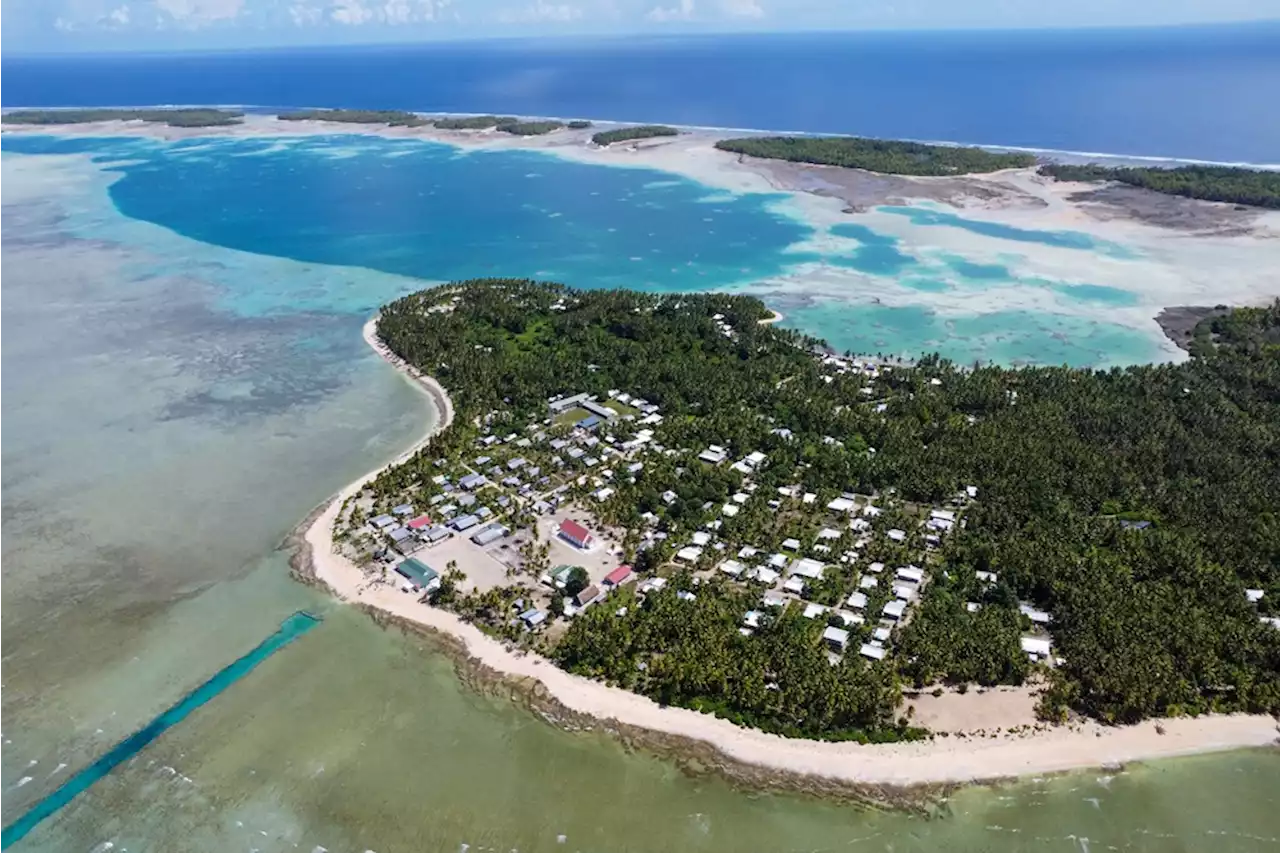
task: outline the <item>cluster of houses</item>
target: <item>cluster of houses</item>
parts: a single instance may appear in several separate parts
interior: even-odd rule
[[[884,511],[869,498],[849,492],[825,503],[826,524],[809,546],[792,537],[783,541],[776,552],[748,544],[732,552],[718,536],[724,520],[737,515],[759,490],[749,477],[767,463],[767,454],[755,451],[732,463],[726,448],[712,444],[697,457],[709,466],[729,463],[749,478],[701,530],[695,531],[675,553],[677,563],[704,565],[707,552],[715,554],[717,571],[734,579],[762,586],[761,609],[747,612],[739,631],[750,635],[759,625],[764,609],[782,607],[794,600],[804,605],[804,616],[829,622],[822,636],[834,654],[844,654],[852,641],[852,630],[874,625],[866,642],[859,643],[859,654],[873,660],[883,660],[888,654],[893,628],[903,622],[928,580],[925,569],[910,562],[887,571],[882,562],[866,562],[859,571],[858,587],[836,608],[805,600],[810,589],[835,563],[854,567],[863,562],[860,552],[871,542],[877,519]],[[933,508],[919,527],[927,551],[937,547],[945,535],[963,523],[956,508]],[[777,488],[777,496],[768,499],[769,508],[779,510],[788,499],[820,512],[817,494],[794,486]],[[910,537],[906,530],[891,528],[883,532],[892,543],[906,543]],[[873,612],[868,609],[877,590],[887,590],[892,596]],[[977,496],[977,488],[969,486],[952,505],[958,507]],[[671,505],[678,496],[669,490],[660,497]],[[664,533],[650,533],[646,537],[663,537]]]
[[[435,476],[434,483],[443,490],[429,500],[430,507],[426,513],[417,514],[413,504],[402,504],[392,508],[390,513],[376,516],[368,521],[368,527],[387,547],[380,552],[384,556],[390,556],[393,550],[407,558],[423,548],[443,542],[456,534],[467,534],[477,545],[488,545],[508,535],[510,530],[495,520],[495,513],[488,505],[480,505],[476,493],[489,483],[483,475],[469,474],[454,484],[444,475]]]
[[[563,600],[563,613],[571,618],[586,608],[604,601],[611,591],[635,580],[635,575],[630,565],[619,565],[605,576],[599,585],[590,583],[571,596],[565,596]],[[566,587],[575,568],[571,565],[561,565],[540,577],[540,582],[551,588],[553,595],[559,595]],[[528,629],[533,630],[544,622],[548,615],[543,611],[533,608],[520,615]],[[642,592],[654,588],[650,583],[655,580],[666,582],[660,578],[653,578],[645,582],[648,586],[642,585]],[[626,613],[624,608],[619,615]]]
[[[674,553],[676,562],[706,567],[710,551],[715,572],[763,587],[760,606],[744,615],[741,633],[753,633],[767,609],[797,601],[806,617],[827,622],[822,638],[834,654],[845,654],[852,644],[866,659],[883,660],[891,653],[893,630],[907,619],[928,582],[928,571],[912,561],[890,567],[881,562],[864,560],[862,553],[877,531],[894,544],[922,543],[925,553],[939,547],[943,539],[964,522],[959,510],[978,495],[976,487],[968,486],[947,506],[931,508],[916,529],[882,528],[882,509],[870,498],[850,492],[820,503],[817,494],[795,486],[776,487],[776,494],[761,496],[753,478],[769,461],[766,453],[756,449],[739,456],[723,445],[710,444],[695,455],[705,465],[730,467],[745,477],[739,488],[701,529],[693,532]],[[406,503],[369,522],[388,545],[409,558],[417,550],[456,535],[468,535],[477,545],[486,546],[510,534],[498,520],[516,501],[543,515],[561,508],[572,486],[586,486],[595,502],[607,501],[643,471],[645,453],[683,454],[693,449],[664,447],[655,437],[663,416],[656,404],[615,389],[602,396],[583,392],[548,399],[545,420],[504,436],[490,429],[477,439],[478,454],[455,479],[442,473],[431,480],[436,489],[423,515]],[[785,540],[775,552],[748,545],[732,550],[719,538],[721,526],[760,495],[775,512],[798,504],[825,518],[815,541]],[[834,564],[857,569],[857,588],[832,608],[806,598]],[[598,585],[592,584],[564,600],[566,616],[601,601],[608,591],[634,578],[629,568],[622,565]],[[1050,616],[1024,605],[1023,612],[1036,628],[1021,641],[1023,650],[1035,660],[1053,659],[1046,630]],[[891,367],[831,354],[821,360],[834,373],[856,373],[874,379]],[[585,552],[593,549],[598,541],[584,525],[566,518],[555,531],[560,539]],[[643,548],[669,535],[656,530],[661,519],[647,512]],[[560,566],[541,578],[553,590],[563,589],[572,566]],[[545,612],[529,605],[519,616],[530,630],[547,620]],[[410,581],[419,589],[431,582],[431,574],[418,571]],[[680,498],[670,489],[660,496],[668,507]],[[981,583],[996,583],[995,573],[979,572]],[[651,589],[666,582],[657,576],[643,582]],[[726,334],[734,334],[722,316],[715,318]],[[780,427],[772,432],[788,440],[790,431]],[[983,605],[970,601],[968,609],[975,612]]]

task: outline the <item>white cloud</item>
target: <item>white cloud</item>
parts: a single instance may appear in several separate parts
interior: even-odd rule
[[[197,27],[217,21],[234,19],[239,16],[244,6],[244,0],[156,0],[156,8],[165,13],[174,21],[186,26]]]
[[[129,7],[122,5],[111,12],[109,16],[110,22],[116,25],[127,25],[129,21]]]
[[[694,0],[680,0],[679,7],[653,7],[646,13],[645,18],[651,21],[657,22],[686,21],[692,19],[695,12]]]
[[[537,0],[533,4],[517,9],[500,9],[494,18],[502,24],[545,22],[568,22],[581,19],[583,15],[583,9],[567,4],[558,4],[548,3],[543,0]]]
[[[314,7],[298,4],[289,7],[288,11],[293,24],[298,27],[319,25],[323,18],[321,9]]]
[[[375,16],[374,10],[363,6],[356,0],[340,0],[329,9],[329,18],[336,23],[347,25],[359,25],[372,20]]]
[[[759,19],[765,17],[765,11],[756,0],[719,0],[719,8],[723,14],[730,17]]]

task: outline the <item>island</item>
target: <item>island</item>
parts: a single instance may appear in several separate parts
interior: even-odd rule
[[[277,117],[284,121],[321,121],[360,124],[380,124],[395,127],[419,127],[429,125],[430,121],[424,117],[411,112],[394,110],[314,109],[279,113]]]
[[[717,141],[715,147],[720,150],[758,158],[859,169],[886,174],[921,176],[942,176],[971,174],[1034,166],[1037,160],[1029,154],[997,153],[974,147],[931,145],[913,142],[852,137],[745,137]]]
[[[1110,726],[1150,719],[1280,711],[1279,457],[1258,450],[1280,445],[1280,302],[1209,318],[1196,356],[1184,364],[1111,369],[960,367],[931,355],[908,367],[831,351],[820,341],[772,323],[765,305],[747,296],[586,291],[524,280],[480,280],[433,287],[388,304],[368,330],[370,343],[445,400],[440,430],[401,460],[344,492],[308,533],[321,580],[422,621],[443,614],[570,673],[745,727],[794,738],[882,743],[931,737],[912,709],[973,694],[1036,696],[1036,715],[1018,726],[1045,728],[1091,720]],[[1156,734],[1196,721],[1161,722]]]
[[[481,116],[448,117],[435,119],[431,122],[436,128],[444,130],[484,130],[507,125],[514,125],[519,123],[520,119],[510,116],[479,115]]]
[[[517,136],[538,136],[547,134],[565,127],[564,123],[554,120],[530,120],[504,123],[497,125],[498,130]]]
[[[670,137],[679,135],[679,131],[673,127],[657,125],[638,126],[619,128],[594,134],[590,141],[599,146],[608,146],[617,142],[639,140],[660,137]]]
[[[1280,209],[1280,171],[1259,170],[1224,166],[1192,165],[1169,168],[1137,167],[1108,167],[1095,164],[1078,165],[1054,163],[1040,166],[1039,174],[1063,181],[1099,183],[1117,183],[1170,195],[1270,209]]]
[[[221,127],[242,124],[244,112],[214,108],[156,108],[134,109],[96,108],[92,109],[33,109],[6,111],[0,118],[1,123],[19,125],[60,125],[81,124],[112,121],[138,121],[161,124],[179,128]]]

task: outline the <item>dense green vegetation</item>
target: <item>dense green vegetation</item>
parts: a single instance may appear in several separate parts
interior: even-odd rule
[[[717,141],[716,147],[721,150],[761,158],[863,169],[869,171],[891,174],[937,176],[992,172],[1002,169],[1033,166],[1036,162],[1033,156],[1024,154],[996,153],[972,147],[930,145],[912,142],[851,137],[749,137]]]
[[[504,117],[489,115],[450,118],[440,118],[433,121],[435,127],[448,130],[482,130],[496,127],[501,128],[506,125],[515,125],[521,122],[517,117]]]
[[[1039,167],[1040,174],[1066,181],[1114,181],[1167,194],[1199,199],[1275,209],[1280,209],[1280,172],[1207,165],[1191,165],[1174,168],[1123,167],[1115,168],[1093,164],[1083,165],[1050,164]]]
[[[614,129],[593,134],[592,140],[596,145],[606,146],[617,142],[667,136],[677,136],[680,132],[674,127],[655,125],[646,125]]]
[[[280,113],[277,118],[288,121],[302,121],[306,120],[364,124],[386,124],[392,126],[418,127],[429,124],[428,119],[411,112],[391,110],[317,109]]]
[[[515,135],[526,136],[543,135],[565,127],[562,122],[550,120],[542,121],[523,121],[496,125],[499,130]]]
[[[572,120],[567,123],[567,128],[576,130],[589,128],[592,126],[592,122],[587,120]]]
[[[908,721],[894,719],[899,682],[1019,683],[1031,670],[1017,643],[1026,624],[1016,605],[1025,600],[1052,613],[1051,635],[1064,664],[1051,670],[1041,713],[1055,719],[1070,709],[1110,722],[1207,711],[1280,711],[1280,632],[1258,619],[1280,603],[1280,303],[1213,318],[1190,362],[1115,369],[960,367],[932,356],[869,380],[856,373],[834,373],[811,355],[814,340],[758,321],[769,314],[760,302],[744,296],[572,290],[559,285],[500,279],[449,285],[404,297],[386,307],[378,330],[391,349],[448,387],[459,415],[429,450],[382,474],[373,487],[390,495],[429,478],[441,453],[472,453],[479,417],[496,411],[498,431],[542,419],[550,394],[626,388],[662,406],[667,447],[726,446],[737,457],[759,448],[770,462],[756,477],[763,493],[791,483],[819,494],[819,505],[845,490],[892,496],[903,508],[946,501],[967,483],[977,485],[980,497],[931,559],[931,582],[915,616],[899,633],[900,652],[876,664],[849,652],[833,667],[817,639],[824,625],[788,609],[768,612],[753,636],[739,635],[742,616],[760,597],[718,576],[697,587],[696,602],[674,596],[688,581],[679,577],[640,604],[626,591],[578,616],[551,654],[567,669],[621,684],[666,702],[697,707],[774,731],[825,737],[886,738],[913,734]],[[731,469],[660,455],[598,510],[609,523],[641,530],[640,513],[663,507],[663,530],[694,531],[742,480]],[[725,541],[773,547],[803,519],[750,504],[717,532]],[[834,603],[850,590],[854,575],[841,570],[824,579],[814,598]],[[877,536],[865,556],[893,564],[910,552]],[[665,563],[664,545],[637,554],[636,569],[646,573]],[[1259,606],[1246,601],[1245,586],[1266,590]],[[1155,520],[1144,530],[1125,529],[1121,519]],[[979,584],[977,571],[998,572],[998,583]],[[712,318],[717,313],[736,331],[726,337]],[[679,497],[669,508],[658,497],[670,487]]]
[[[55,125],[89,123],[95,122],[140,120],[145,122],[160,123],[175,127],[206,127],[238,124],[242,122],[243,112],[210,108],[172,109],[105,109],[92,109],[15,110],[3,113],[2,123],[16,124]]]

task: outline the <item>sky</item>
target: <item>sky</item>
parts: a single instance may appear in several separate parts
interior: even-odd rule
[[[409,42],[443,39],[600,34],[619,35],[671,32],[842,29],[963,29],[1170,25],[1280,19],[1280,0],[5,0],[0,7],[4,50],[17,53],[90,50],[156,50],[228,48],[280,45]]]

